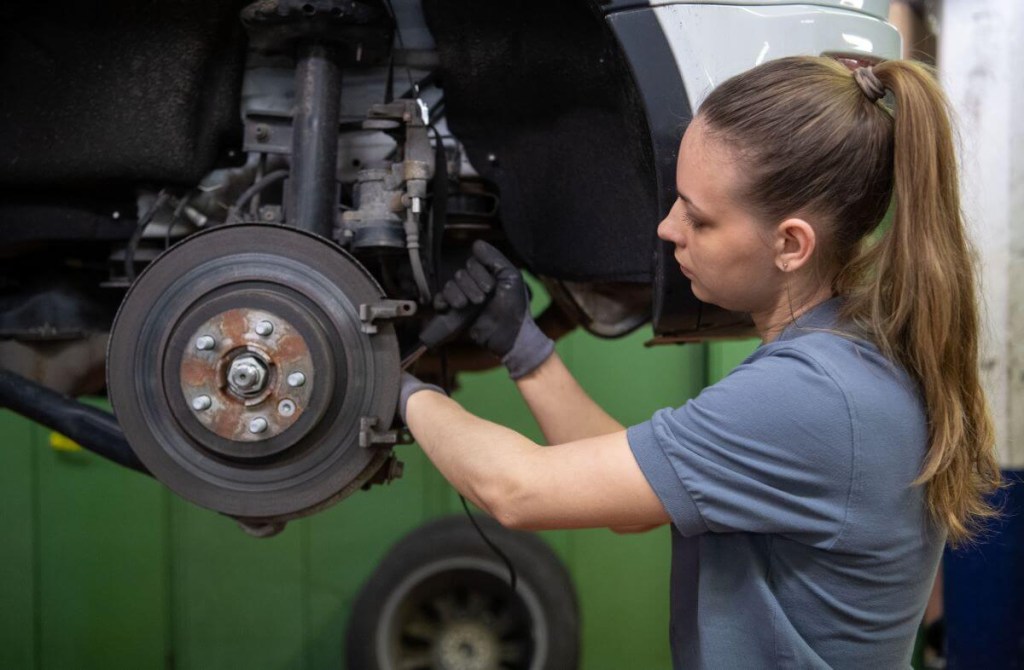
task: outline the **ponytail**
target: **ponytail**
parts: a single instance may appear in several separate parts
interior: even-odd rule
[[[975,265],[960,206],[959,184],[948,104],[930,68],[910,61],[886,61],[874,67],[874,73],[893,96],[893,220],[879,240],[863,249],[838,276],[837,290],[847,297],[844,315],[864,330],[886,356],[900,364],[918,381],[928,411],[929,447],[917,484],[926,484],[927,504],[935,519],[946,527],[951,544],[957,545],[971,538],[980,521],[995,514],[984,498],[1000,485],[1000,471],[994,455],[994,431],[979,378],[979,316],[975,279]]]

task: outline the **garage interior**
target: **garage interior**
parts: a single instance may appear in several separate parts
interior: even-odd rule
[[[187,501],[159,481],[112,463],[59,432],[0,406],[0,504],[6,522],[0,540],[0,668],[361,668],[366,648],[385,639],[414,651],[434,643],[509,657],[508,665],[456,667],[518,668],[539,649],[574,648],[583,670],[659,669],[672,667],[668,645],[670,538],[668,529],[622,536],[603,529],[522,534],[467,518],[468,508],[414,444],[393,447],[401,468],[368,483],[333,506],[321,499],[278,525],[249,522]],[[983,374],[997,427],[999,458],[1008,485],[995,500],[1004,513],[976,545],[946,553],[914,652],[914,668],[1024,667],[1024,414],[1024,207],[1024,133],[1015,117],[1024,89],[1024,73],[1012,55],[1024,34],[1024,8],[1015,0],[903,0],[890,3],[888,20],[900,30],[905,57],[936,64],[960,127],[965,208],[981,270],[985,311]],[[648,288],[658,280],[647,246],[617,256],[611,232],[584,261],[562,263],[575,242],[572,233],[543,244],[540,222],[512,231],[508,247],[531,260],[532,313],[550,314],[552,304],[587,307],[575,292],[587,276],[625,296],[613,320],[563,328],[556,349],[583,387],[625,426],[645,421],[656,408],[680,405],[726,375],[759,345],[741,318],[709,308],[701,315],[689,294],[686,311],[673,315]],[[641,199],[649,219],[662,203],[653,176],[659,157],[635,146],[648,129],[616,128],[616,155],[585,154],[590,178],[601,182],[613,160],[641,160],[648,171],[632,173],[617,192],[600,185],[561,201],[562,186],[580,166],[564,162],[521,179],[510,166],[542,163],[544,118],[485,145],[481,140],[496,117],[528,114],[500,97],[473,99],[475,81],[468,76],[448,94],[489,111],[463,121],[462,131],[478,141],[449,163],[470,162],[508,197],[507,216],[519,220],[596,218]],[[127,179],[138,169],[167,174],[169,182],[199,182],[205,175],[194,167],[221,159],[201,153],[213,137],[255,143],[212,103],[192,111],[204,137],[193,146],[155,146],[108,161],[121,171],[102,175],[103,183]],[[470,410],[539,441],[543,437],[505,372],[465,359],[453,397]],[[577,114],[578,98],[552,99],[579,134],[608,132],[615,114],[640,105],[638,91],[603,91],[598,111]],[[77,341],[73,360],[89,360],[73,383],[87,405],[109,413],[103,366],[106,331]],[[29,377],[34,362],[22,337],[7,333],[3,312],[27,313],[25,296],[0,281],[0,366]],[[0,125],[10,156],[66,146],[83,162],[98,149],[73,131],[57,138],[31,126],[14,130]],[[30,177],[0,170],[0,224],[41,199]],[[493,236],[492,221],[479,213],[501,198],[475,183],[458,197],[471,204],[463,228]],[[0,227],[0,262],[27,268],[46,255],[48,241],[24,257],[2,252],[27,245],[22,233]],[[104,244],[125,237],[106,213],[75,220]],[[61,223],[70,199],[24,219],[40,229]],[[457,21],[445,24],[453,59],[474,40]],[[40,159],[31,169],[63,179],[82,166]],[[702,3],[593,2],[609,15],[648,6]],[[224,53],[212,78],[240,76],[240,54]],[[81,318],[109,323],[118,306],[106,296],[97,311]],[[596,60],[605,46],[588,32],[572,36]],[[572,58],[554,50],[537,66],[560,72]],[[509,558],[523,585],[515,598],[508,597]],[[582,75],[580,95],[601,89],[602,77]],[[136,260],[140,267],[159,257],[159,240]],[[549,49],[559,30],[551,30],[528,47]],[[6,71],[6,90],[17,90],[24,73]],[[426,362],[434,375],[448,379],[447,361]],[[149,121],[170,126],[184,120],[157,114]],[[166,72],[185,68],[167,51]],[[23,112],[0,93],[0,110]],[[160,194],[152,187],[145,201],[158,210]],[[425,655],[408,669],[438,667]],[[265,192],[291,199],[280,182]],[[159,108],[160,100],[138,98],[132,104]],[[414,608],[432,612],[427,630]],[[500,550],[484,545],[476,522]],[[178,236],[173,218],[160,235]],[[345,165],[347,180],[366,166]],[[481,77],[494,77],[495,70],[468,68]],[[495,23],[490,38],[498,40],[506,29]],[[519,43],[509,42],[507,58],[519,53]],[[136,208],[130,193],[119,212]],[[545,194],[537,203],[516,192]],[[444,579],[422,571],[436,564]],[[61,340],[46,355],[59,358]]]

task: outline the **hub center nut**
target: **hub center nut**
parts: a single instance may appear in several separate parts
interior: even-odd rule
[[[243,355],[236,358],[232,362],[227,374],[228,385],[231,391],[241,396],[252,396],[261,393],[266,387],[268,372],[265,362],[253,355]]]

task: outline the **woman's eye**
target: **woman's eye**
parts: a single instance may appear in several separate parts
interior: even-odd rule
[[[684,212],[682,216],[684,222],[688,225],[693,229],[696,230],[704,227],[704,223],[701,221],[689,215]]]
[[[672,209],[678,209],[680,221],[692,229],[697,230],[707,227],[707,223],[691,215],[688,210],[685,202],[680,196],[677,200],[676,206]]]

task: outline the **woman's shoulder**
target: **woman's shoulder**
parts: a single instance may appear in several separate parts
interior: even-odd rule
[[[759,409],[746,410],[782,413],[799,421],[832,421],[840,414],[855,420],[860,417],[888,414],[890,409],[918,414],[923,411],[918,387],[904,371],[885,357],[868,341],[837,330],[809,330],[762,345],[720,382],[706,389],[707,401],[717,398],[722,404],[756,405]]]
[[[835,382],[836,373],[859,370],[866,364],[877,364],[878,350],[870,343],[836,330],[808,329],[797,334],[788,333],[788,337],[763,344],[729,374],[742,373],[765,381],[787,379],[799,384],[810,383],[821,384],[830,379]]]
[[[738,403],[750,406],[752,411],[777,412],[785,408],[785,414],[791,418],[802,416],[809,419],[823,414],[830,415],[845,410],[844,376],[836,368],[837,356],[845,357],[849,343],[838,342],[836,336],[815,334],[798,340],[778,341],[762,345],[718,383],[704,390],[710,397],[735,398]]]
[[[823,420],[822,411],[839,413],[847,417],[862,441],[869,436],[855,427],[872,426],[870,433],[885,443],[897,435],[903,438],[915,437],[926,428],[926,411],[919,387],[902,368],[884,356],[872,342],[846,332],[831,330],[808,330],[796,336],[764,345],[745,364],[761,373],[742,375],[749,381],[770,388],[773,380],[778,392],[788,394],[794,390],[801,395],[805,406],[793,397],[783,401],[793,416],[800,416],[802,420]],[[760,395],[769,397],[767,390]]]
[[[853,390],[863,385],[876,389],[880,386],[891,385],[904,391],[917,392],[916,386],[904,369],[884,355],[874,343],[852,331],[839,328],[823,329],[805,329],[788,338],[765,345],[759,349],[757,359],[789,360],[792,365],[803,365],[812,367],[826,374],[842,388]]]

